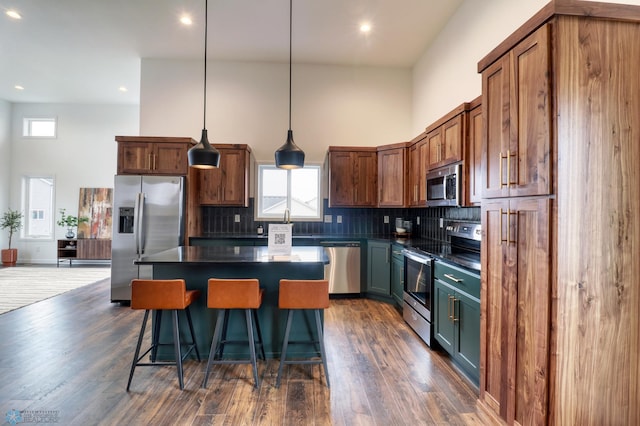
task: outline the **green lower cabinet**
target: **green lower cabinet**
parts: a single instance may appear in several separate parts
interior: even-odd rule
[[[392,252],[391,273],[391,295],[395,302],[397,307],[402,307],[403,303],[404,279],[404,257],[402,253],[402,245],[393,244],[391,248]]]
[[[374,295],[384,296],[388,298],[391,294],[391,271],[390,251],[391,243],[387,243],[372,241],[367,242],[367,293]]]
[[[480,309],[479,288],[480,277],[452,266],[435,262],[434,269],[434,330],[435,338],[443,349],[448,352],[457,364],[466,371],[475,382],[479,382],[480,340]]]

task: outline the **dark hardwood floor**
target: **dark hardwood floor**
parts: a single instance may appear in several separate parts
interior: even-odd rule
[[[201,389],[206,362],[187,361],[185,365],[185,390],[180,392],[174,367],[137,368],[129,394],[125,389],[136,340],[143,313],[109,303],[109,283],[98,283],[1,315],[0,326],[0,414],[4,415],[11,410],[56,412],[59,424],[78,425],[111,424],[142,425],[207,425],[211,424],[242,425],[481,425],[488,424],[476,407],[477,390],[452,367],[447,357],[430,349],[420,341],[392,306],[367,299],[332,300],[330,308],[325,311],[325,328],[331,389],[327,389],[319,366],[285,366],[286,375],[280,388],[274,388],[278,360],[270,360],[258,368],[263,382],[259,390],[254,390],[250,367],[245,365],[220,367],[212,372],[207,389]]]

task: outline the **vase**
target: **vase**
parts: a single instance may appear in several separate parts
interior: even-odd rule
[[[65,236],[68,239],[73,239],[75,238],[75,234],[72,228],[68,228],[67,232]]]

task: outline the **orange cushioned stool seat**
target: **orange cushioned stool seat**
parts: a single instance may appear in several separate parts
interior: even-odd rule
[[[266,359],[264,349],[257,312],[263,302],[264,290],[259,288],[259,279],[222,279],[210,278],[208,282],[208,288],[207,307],[218,310],[218,314],[204,379],[202,386],[206,388],[212,364],[252,364],[255,388],[259,387],[259,380],[257,368],[256,346],[260,346],[262,359]],[[233,309],[241,309],[245,311],[245,320],[247,331],[247,341],[231,341],[226,339],[229,317],[229,312]],[[225,344],[234,344],[236,343],[248,343],[250,354],[250,359],[223,359],[224,349]],[[254,336],[254,324],[257,332],[257,342]]]
[[[129,391],[136,366],[159,366],[176,365],[180,389],[184,389],[183,370],[183,361],[193,349],[199,362],[200,356],[196,343],[192,320],[190,314],[189,307],[202,293],[198,290],[186,290],[186,285],[184,279],[164,280],[146,280],[136,279],[131,282],[132,291],[131,298],[131,309],[145,310],[144,318],[139,336],[127,386],[127,391]],[[159,339],[161,320],[163,310],[172,312],[173,334],[173,343],[160,343]],[[186,352],[182,355],[179,328],[178,311],[184,311],[186,316],[192,340]],[[151,347],[140,356],[140,352],[144,334],[150,311],[154,311],[154,318]],[[175,362],[157,362],[156,359],[158,346],[173,345]],[[150,362],[140,362],[150,352]]]
[[[276,387],[280,386],[283,368],[284,364],[323,364],[327,387],[330,387],[327,365],[320,311],[329,307],[328,280],[295,280],[281,279],[279,286],[279,309],[288,309],[287,320],[276,383]],[[290,342],[289,339],[293,317],[294,310],[305,310],[307,309],[314,310],[318,339],[317,341],[307,342]],[[290,343],[315,343],[319,344],[319,348],[320,360],[311,359],[303,360],[286,360],[287,348]]]

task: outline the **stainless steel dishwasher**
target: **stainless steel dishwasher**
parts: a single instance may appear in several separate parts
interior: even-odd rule
[[[361,245],[359,241],[321,241],[320,245],[324,247],[330,262],[325,268],[325,277],[329,282],[329,294],[348,294],[359,295],[361,292]]]

